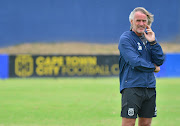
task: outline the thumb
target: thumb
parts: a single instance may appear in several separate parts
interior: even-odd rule
[[[146,32],[145,31],[144,33],[145,39],[147,36]]]
[[[145,32],[144,31],[144,36],[149,42],[149,37],[147,33]]]

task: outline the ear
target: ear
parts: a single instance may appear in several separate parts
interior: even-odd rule
[[[133,20],[130,21],[131,25],[133,25]]]
[[[131,24],[130,29],[131,31],[133,28],[133,20],[131,20],[130,23]]]

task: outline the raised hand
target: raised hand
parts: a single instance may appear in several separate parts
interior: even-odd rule
[[[155,34],[152,30],[150,26],[147,25],[146,28],[147,33],[144,32],[144,35],[146,39],[150,42],[156,41],[155,40]]]

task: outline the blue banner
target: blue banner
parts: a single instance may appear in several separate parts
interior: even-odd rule
[[[136,7],[144,7],[154,15],[154,22],[152,26],[153,30],[156,34],[158,41],[163,41],[167,42],[169,40],[175,39],[176,36],[180,34],[180,7],[179,9],[180,1],[178,0],[151,0],[151,2],[144,0],[101,0],[1,0],[0,5],[0,40],[1,42],[0,47],[2,47],[20,44],[28,42],[28,43],[39,42],[69,42],[69,41],[105,43],[118,43],[120,35],[125,31],[129,30],[130,26],[129,17],[130,12]]]
[[[173,53],[171,54],[166,54],[166,59],[164,63],[161,67],[161,68],[160,72],[155,74],[157,78],[158,77],[180,77],[180,64],[179,66],[180,60],[180,53]]]
[[[5,79],[9,77],[9,56],[6,54],[0,54],[0,77],[1,79]]]
[[[3,79],[11,77],[65,77],[78,76],[76,77],[89,76],[95,77],[102,76],[118,76],[119,70],[118,66],[118,62],[119,56],[117,55],[94,55],[90,56],[86,55],[78,56],[73,55],[71,56],[63,55],[55,56],[35,55],[37,56],[29,55],[21,55],[9,56],[6,54],[0,54],[0,79]],[[174,54],[166,54],[166,59],[164,63],[161,67],[161,69],[159,73],[155,73],[155,76],[159,78],[160,77],[180,77],[180,53],[176,53]],[[87,66],[90,65],[91,67]],[[91,63],[93,64],[88,64]]]

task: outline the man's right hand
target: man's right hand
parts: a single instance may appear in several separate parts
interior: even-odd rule
[[[157,73],[160,71],[160,66],[158,66],[155,64],[154,63],[155,68],[154,72]]]

